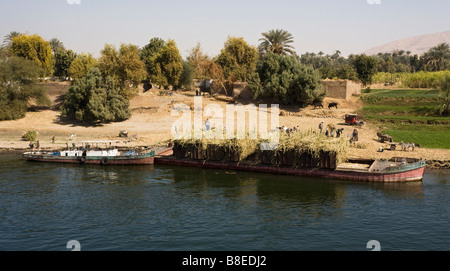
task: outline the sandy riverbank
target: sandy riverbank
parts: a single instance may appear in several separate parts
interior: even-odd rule
[[[84,125],[61,118],[57,107],[68,86],[61,83],[54,83],[47,86],[49,96],[55,105],[50,109],[38,109],[27,113],[25,118],[17,120],[0,122],[0,150],[23,150],[28,148],[29,142],[19,140],[27,130],[37,130],[41,148],[50,150],[63,148],[72,140],[117,140],[119,146],[128,147],[154,147],[166,145],[168,140],[172,138],[171,130],[173,122],[180,117],[170,115],[175,104],[185,104],[193,108],[194,102],[194,92],[175,92],[170,96],[160,96],[158,90],[141,91],[131,102],[132,116],[129,120],[118,123],[113,123],[95,126],[91,125]],[[344,128],[343,136],[351,134],[354,127],[343,124],[345,114],[354,112],[360,106],[359,99],[355,97],[348,101],[325,98],[324,106],[331,102],[339,102],[339,110],[325,108],[315,109],[311,107],[304,108],[292,107],[282,107],[279,119],[280,126],[298,127],[302,130],[317,129],[319,124],[322,120],[325,126],[331,123],[338,128]],[[377,132],[380,128],[369,123],[358,129],[359,135],[359,141],[356,147],[351,147],[350,157],[361,158],[390,158],[394,156],[403,156],[419,158],[429,160],[446,161],[450,160],[450,150],[440,149],[417,148],[413,151],[406,152],[402,150],[378,152],[379,146],[388,147],[378,141]],[[202,98],[203,108],[212,103],[220,105],[226,113],[225,105],[232,101],[227,97],[221,96],[216,98]],[[118,137],[119,130],[126,130],[130,136],[136,135],[137,139],[130,142]],[[250,101],[239,100],[244,104],[252,102]],[[55,143],[52,143],[52,136],[55,136]],[[77,136],[71,138],[72,134]]]

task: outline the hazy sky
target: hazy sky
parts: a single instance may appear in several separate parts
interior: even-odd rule
[[[200,43],[205,53],[214,56],[218,54],[228,36],[243,37],[249,44],[257,46],[262,32],[278,28],[286,30],[294,36],[294,46],[298,54],[321,51],[330,54],[339,49],[344,55],[361,53],[370,48],[401,38],[450,30],[450,0],[444,0],[271,0],[228,0],[224,1],[204,0],[73,0],[0,0],[0,34],[2,38],[12,31],[39,35],[48,40],[55,37],[62,41],[67,48],[79,53],[89,52],[97,56],[107,42],[118,46],[122,43],[130,43],[143,47],[153,37],[159,37],[165,40],[169,38],[174,39],[182,55],[186,56],[191,48]]]

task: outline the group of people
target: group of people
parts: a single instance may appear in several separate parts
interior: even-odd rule
[[[33,141],[30,141],[29,146],[30,149],[38,149],[39,151],[40,147],[40,142],[38,139],[35,144],[34,142],[33,144]],[[55,142],[55,136],[52,136],[52,144],[56,143]]]
[[[287,133],[288,135],[295,132],[300,131],[300,130],[299,126],[293,127],[289,127],[283,126],[281,127],[277,127],[281,130]]]
[[[344,130],[344,128],[335,129],[333,128],[326,127],[325,131],[325,135],[328,137],[334,137],[335,133],[336,133],[336,138],[340,138]],[[347,135],[347,137],[350,137],[350,143],[354,143],[358,141],[358,130],[356,129],[354,129],[352,134]],[[323,133],[324,125],[324,121],[320,122],[318,127],[319,129],[319,133],[321,134]]]

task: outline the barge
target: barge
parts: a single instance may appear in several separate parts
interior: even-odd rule
[[[216,169],[243,171],[265,173],[302,176],[324,178],[368,182],[414,182],[422,180],[424,171],[427,161],[419,159],[402,157],[394,157],[388,160],[384,159],[373,160],[371,159],[349,159],[346,163],[342,163],[332,168],[283,166],[279,164],[273,165],[243,161],[214,161],[206,159],[193,159],[189,157],[184,158],[180,158],[173,155],[172,149],[168,149],[155,156],[155,164],[182,166]]]

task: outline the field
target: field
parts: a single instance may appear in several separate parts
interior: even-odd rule
[[[422,147],[450,149],[450,117],[441,117],[437,115],[436,109],[440,101],[438,96],[439,90],[427,89],[375,89],[361,97],[365,104],[359,112],[367,120],[378,123],[382,128],[382,132],[388,134],[393,137],[396,142],[413,142],[418,144]]]

